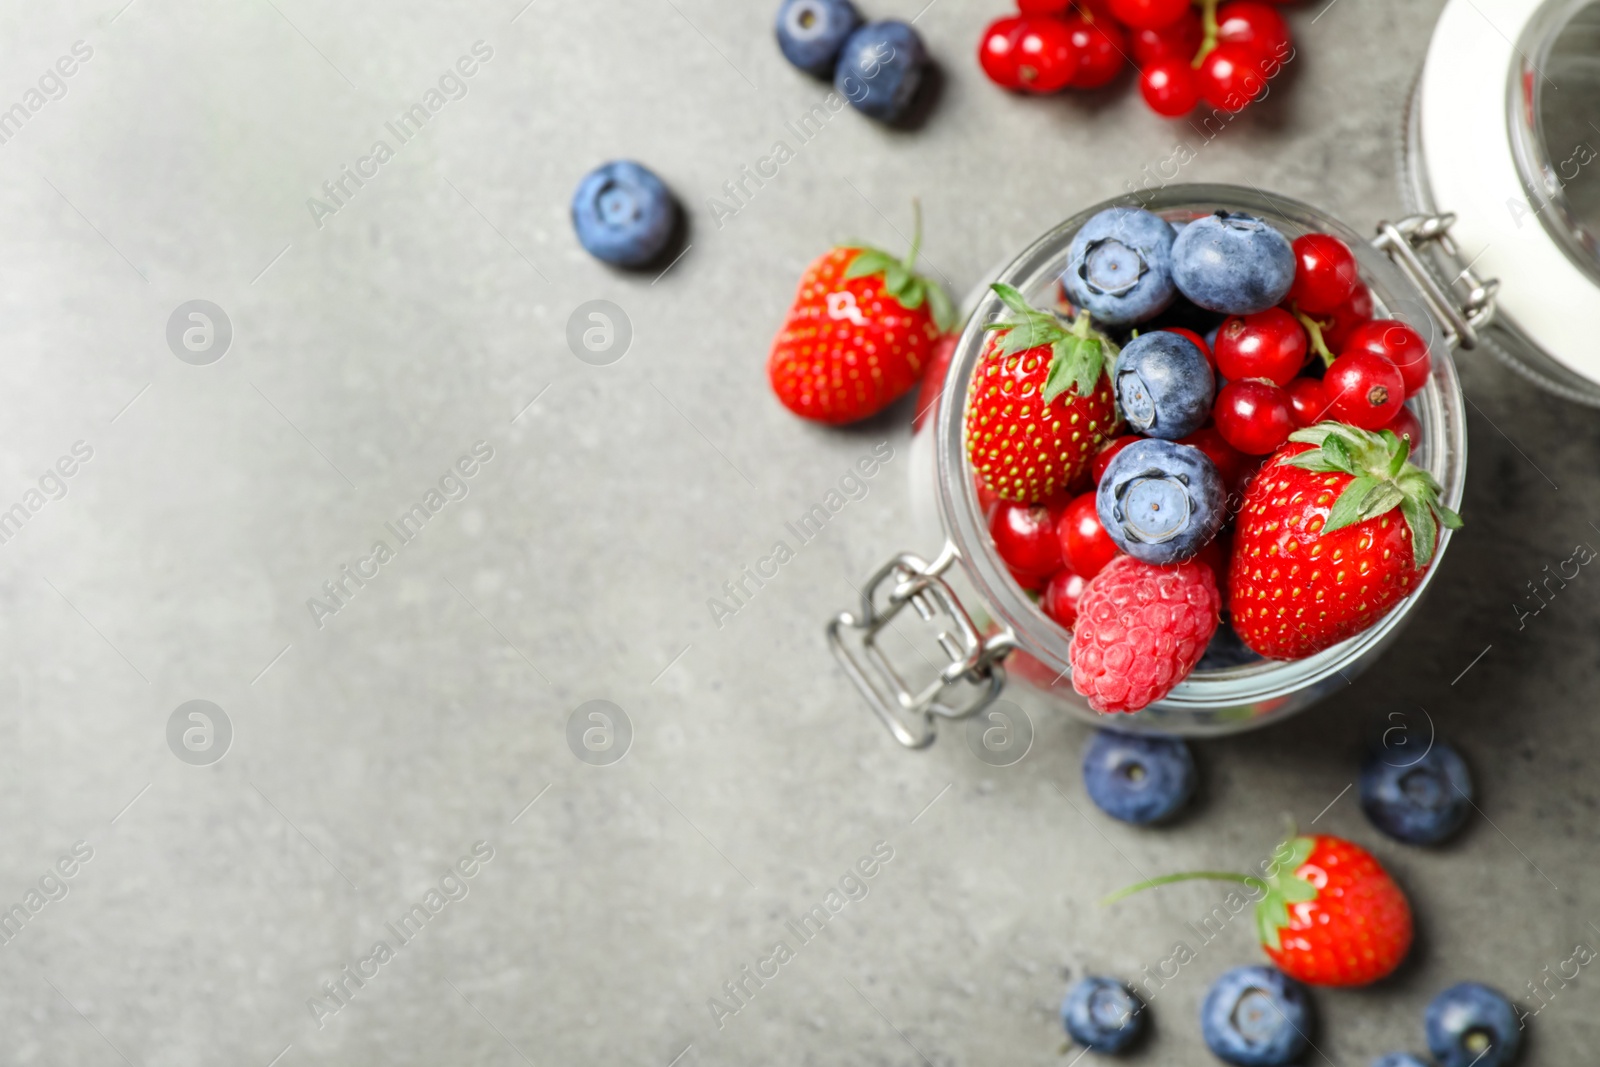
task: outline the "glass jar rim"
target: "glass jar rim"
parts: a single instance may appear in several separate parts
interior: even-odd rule
[[[1429,338],[1435,364],[1428,384],[1414,397],[1425,449],[1423,466],[1441,483],[1443,504],[1458,509],[1464,488],[1466,455],[1465,416],[1459,380],[1442,331],[1418,293],[1389,259],[1339,220],[1310,205],[1256,189],[1217,184],[1176,184],[1100,202],[1050,229],[1013,260],[995,279],[1031,295],[1059,276],[1072,235],[1093,215],[1110,207],[1139,207],[1162,215],[1198,217],[1219,210],[1246,212],[1286,229],[1286,237],[1313,231],[1332,233],[1350,245],[1380,314],[1403,310],[1406,321]],[[945,532],[958,553],[961,568],[998,623],[1012,631],[1020,647],[1063,680],[1068,676],[1070,634],[1052,621],[1010,576],[988,537],[966,455],[965,418],[969,379],[982,353],[985,327],[1003,314],[1002,302],[991,291],[981,299],[966,324],[946,374],[935,420],[936,501]],[[1192,675],[1156,706],[1167,712],[1205,712],[1267,701],[1307,688],[1342,672],[1389,640],[1437,573],[1451,534],[1442,529],[1436,557],[1413,592],[1368,630],[1311,657],[1292,662],[1266,661]]]

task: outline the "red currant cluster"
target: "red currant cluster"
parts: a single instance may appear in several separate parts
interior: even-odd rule
[[[1265,93],[1269,82],[1293,54],[1289,28],[1272,3],[1261,0],[1185,0],[1018,0],[1019,14],[998,19],[986,27],[979,48],[979,63],[991,81],[1007,89],[1040,95],[1068,88],[1093,89],[1109,83],[1130,58],[1140,68],[1140,90],[1149,107],[1168,118],[1185,116],[1202,101],[1223,112],[1236,112]]]
[[[1360,279],[1354,255],[1339,237],[1314,232],[1295,239],[1296,277],[1283,306],[1223,321],[1209,348],[1202,344],[1223,384],[1218,392],[1212,416],[1217,431],[1230,446],[1250,456],[1267,455],[1283,445],[1292,431],[1330,419],[1368,430],[1387,429],[1418,443],[1418,422],[1403,402],[1424,386],[1432,366],[1426,341],[1411,327],[1395,319],[1374,319],[1372,293]]]

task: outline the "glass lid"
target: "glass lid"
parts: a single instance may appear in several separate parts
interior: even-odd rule
[[[1458,268],[1470,265],[1477,276],[1498,278],[1497,316],[1510,333],[1595,393],[1600,377],[1600,293],[1600,0],[1448,0],[1435,30],[1414,103],[1413,173],[1420,170],[1432,208],[1457,216],[1451,231],[1460,253]]]

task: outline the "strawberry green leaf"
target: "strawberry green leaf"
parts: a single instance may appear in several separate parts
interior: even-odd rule
[[[1423,502],[1408,496],[1400,502],[1401,510],[1412,536],[1413,558],[1416,570],[1421,570],[1431,561],[1437,545],[1437,522],[1431,509]]]
[[[844,275],[846,280],[883,274],[892,266],[897,265],[895,259],[885,252],[871,248],[861,251],[848,265]]]

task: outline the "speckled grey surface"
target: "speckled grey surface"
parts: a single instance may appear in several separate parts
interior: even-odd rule
[[[1284,815],[1369,842],[1412,893],[1421,929],[1413,964],[1378,990],[1320,994],[1316,1062],[1357,1065],[1392,1047],[1422,1051],[1421,1006],[1444,984],[1473,977],[1522,995],[1597,934],[1594,677],[1600,608],[1587,570],[1520,628],[1514,604],[1579,543],[1600,541],[1600,420],[1542,395],[1485,357],[1463,359],[1472,446],[1466,517],[1433,595],[1389,657],[1340,698],[1277,729],[1199,746],[1205,785],[1192,815],[1160,833],[1125,829],[1094,812],[1079,783],[1080,728],[1046,721],[1028,758],[1010,769],[984,767],[955,738],[915,755],[894,746],[826,655],[820,626],[878,561],[915,540],[905,513],[906,408],[840,433],[799,424],[767,395],[763,355],[800,270],[830,239],[858,235],[895,246],[919,195],[927,217],[926,258],[960,291],[1056,219],[1108,195],[1195,134],[1147,114],[1127,79],[1103,93],[1037,102],[1007,98],[978,77],[970,53],[999,2],[869,0],[873,15],[913,17],[947,70],[941,99],[922,131],[892,134],[844,112],[718,227],[705,200],[763,156],[824,90],[785,67],[769,38],[769,1],[541,0],[481,4],[116,1],[5,8],[0,103],[9,106],[80,39],[93,53],[0,151],[0,508],[10,507],[80,440],[93,454],[1,549],[0,899],[19,902],[78,841],[93,853],[0,949],[0,1062],[78,1065],[668,1063],[1060,1064],[1063,975],[1157,969],[1219,893],[1186,886],[1103,910],[1094,901],[1145,871],[1249,863],[1281,833]],[[1244,182],[1321,204],[1363,231],[1401,209],[1392,164],[1400,110],[1439,4],[1343,0],[1290,11],[1300,51],[1270,98],[1196,153],[1183,178]],[[1420,708],[1467,753],[1483,809],[1451,847],[1423,852],[1379,840],[1345,789],[1368,723]],[[693,211],[690,251],[660,279],[610,274],[579,251],[565,220],[567,193],[589,165],[619,155],[649,161]],[[898,457],[735,617],[715,627],[705,604],[877,442]],[[1242,926],[1205,947],[1155,998],[1155,1039],[1133,1063],[1210,1063],[1193,1018],[1205,987],[1223,967],[1259,958]],[[480,442],[493,458],[319,628],[306,605]],[[493,57],[319,227],[307,205],[480,40]],[[1533,1019],[1528,1064],[1594,1061],[1596,977],[1584,970]],[[589,767],[568,750],[568,715],[592,698],[624,708],[635,736],[620,763]],[[591,367],[567,350],[567,317],[592,298],[623,307],[635,336],[620,362]],[[234,333],[224,358],[200,367],[175,359],[164,334],[174,308],[196,298],[224,308]],[[168,718],[194,698],[221,706],[234,734],[221,762],[192,767],[167,747]],[[339,1005],[309,1006],[417,903],[439,910]],[[809,944],[786,931],[880,841],[893,857]],[[720,1028],[706,1004],[782,939],[794,955]]]

